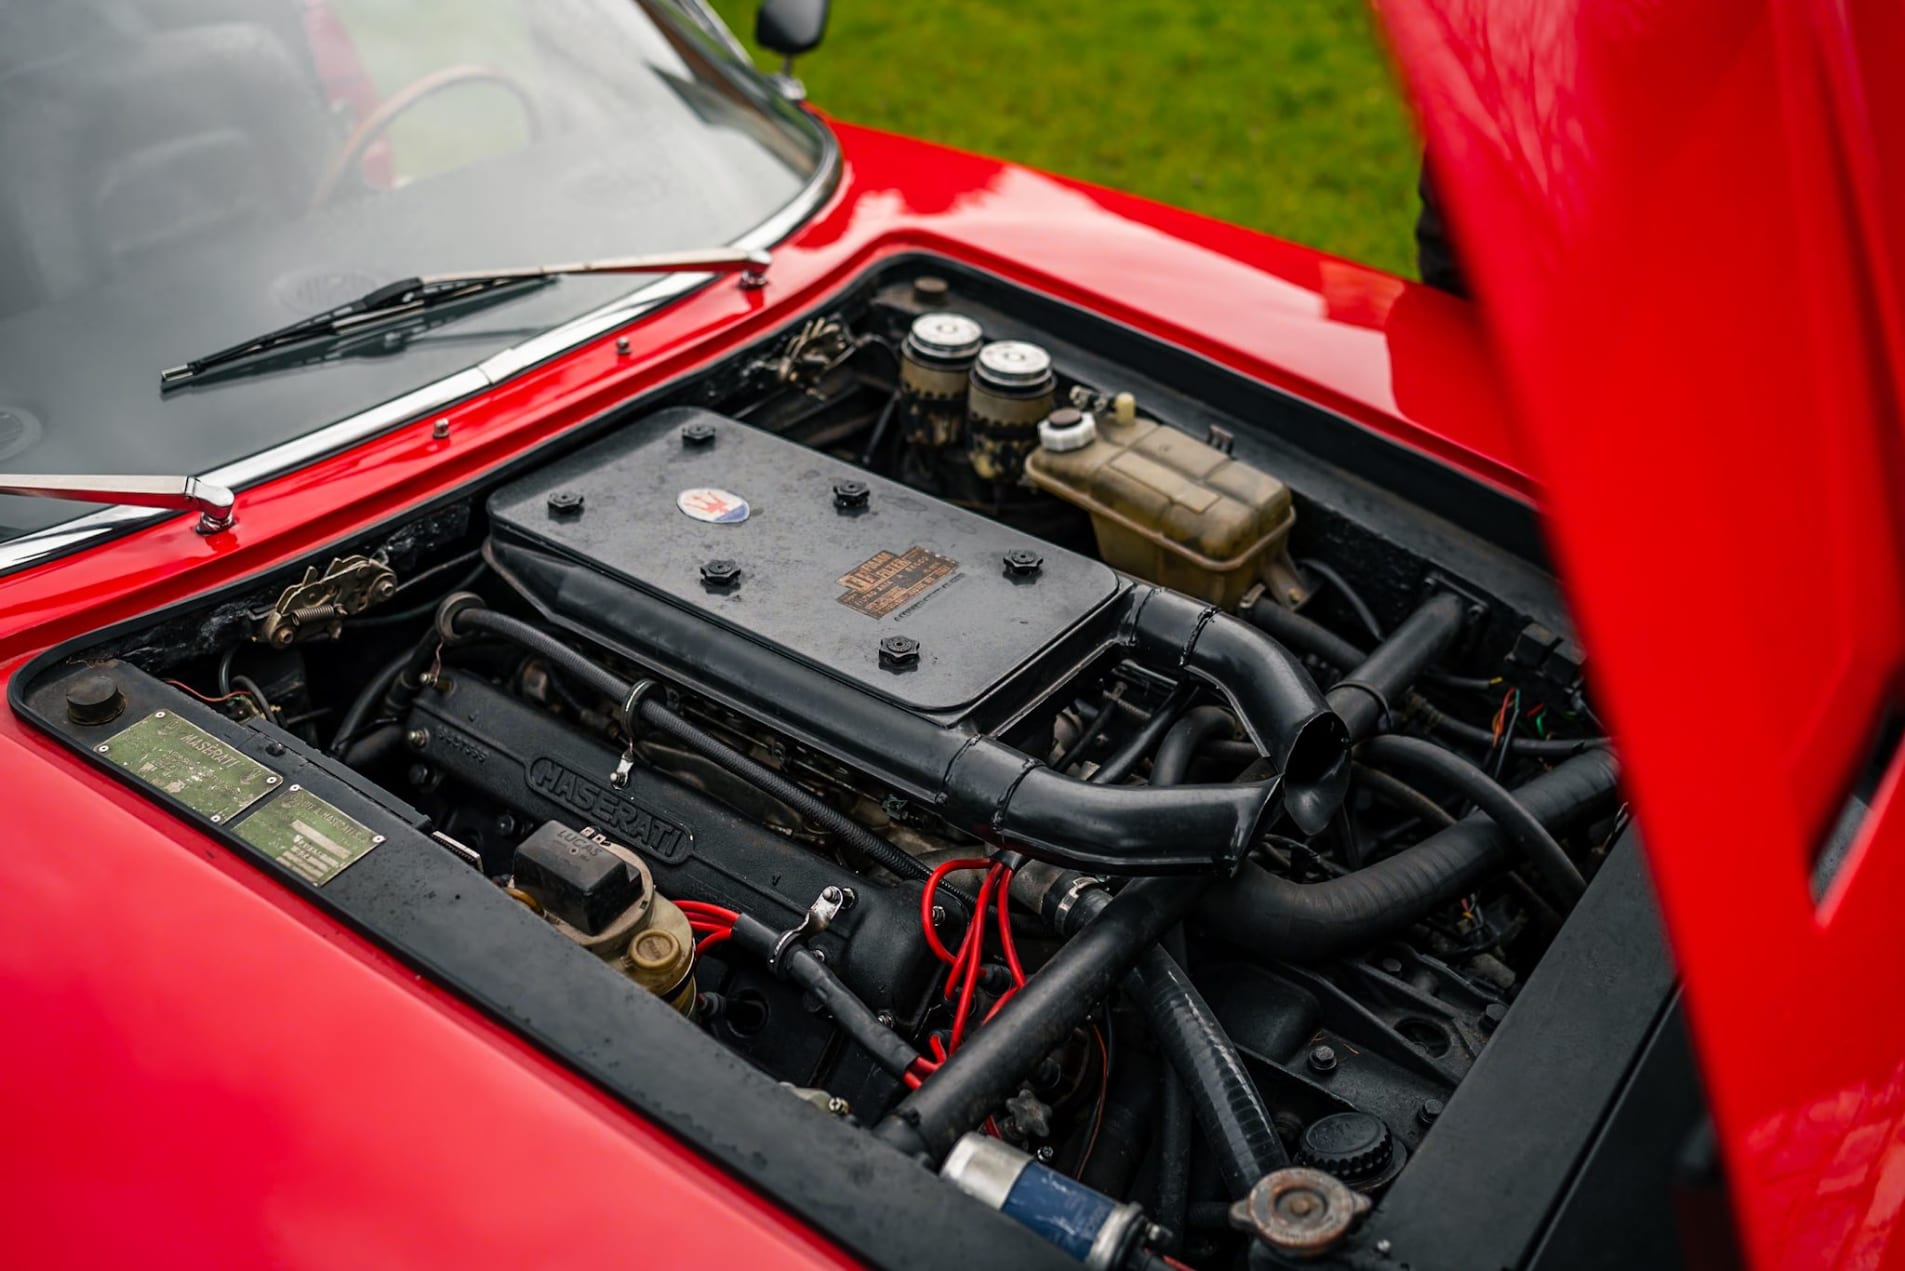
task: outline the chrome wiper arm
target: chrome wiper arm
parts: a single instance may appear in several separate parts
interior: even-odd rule
[[[161,476],[72,474],[42,475],[0,474],[0,495],[50,498],[92,503],[199,511],[198,533],[210,534],[229,529],[235,522],[234,510],[235,496],[231,489],[188,476]]]
[[[162,390],[186,383],[209,371],[293,344],[344,334],[361,327],[506,287],[541,282],[563,276],[662,273],[739,273],[742,288],[764,287],[771,256],[765,251],[722,248],[482,271],[465,271],[412,277],[381,286],[349,302],[240,343],[161,371]]]

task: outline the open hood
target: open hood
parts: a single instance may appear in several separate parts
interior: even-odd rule
[[[1523,454],[1544,486],[1552,539],[1620,748],[1678,960],[1743,1238],[1756,1265],[1880,1264],[1905,1191],[1905,1016],[1890,1008],[1905,960],[1896,907],[1905,885],[1895,726],[1905,645],[1900,389],[1905,216],[1901,10],[1868,0],[1555,0],[1388,0],[1380,6],[1424,121],[1428,150],[1516,403]],[[1851,851],[1829,876],[1816,863],[1835,826],[1858,821]]]

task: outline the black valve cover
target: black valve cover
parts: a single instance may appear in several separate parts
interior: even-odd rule
[[[967,709],[1116,597],[1124,585],[1112,569],[774,435],[703,410],[675,407],[618,429],[613,436],[501,489],[489,503],[500,566],[512,547],[576,563],[913,711],[942,715]],[[640,651],[640,632],[616,631],[617,643]],[[553,611],[566,608],[531,585],[532,598]]]

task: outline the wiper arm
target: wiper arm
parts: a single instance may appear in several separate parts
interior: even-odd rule
[[[197,527],[199,534],[214,534],[230,528],[234,521],[235,495],[227,488],[187,476],[136,476],[77,474],[47,475],[0,474],[0,495],[52,498],[82,502],[199,511],[200,517]]]
[[[506,287],[543,282],[560,276],[662,273],[740,273],[740,286],[751,289],[764,286],[771,257],[765,250],[713,249],[495,270],[446,273],[413,277],[381,286],[347,303],[161,372],[162,390],[184,384],[213,369],[290,345],[344,334],[359,328]]]

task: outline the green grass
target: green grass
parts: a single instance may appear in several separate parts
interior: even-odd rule
[[[1364,0],[835,0],[826,43],[797,66],[813,101],[837,117],[1020,162],[1171,203],[1411,276],[1418,143]],[[714,0],[716,10],[751,45],[755,0]]]

